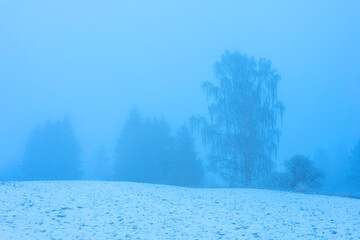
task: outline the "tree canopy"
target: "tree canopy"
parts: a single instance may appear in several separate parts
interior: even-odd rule
[[[271,174],[272,164],[272,158],[276,155],[280,134],[279,123],[284,111],[283,103],[277,99],[277,86],[281,76],[271,67],[271,62],[264,59],[257,60],[236,52],[232,53],[226,52],[214,66],[216,83],[207,81],[202,84],[209,103],[208,109],[209,119],[202,117],[193,118],[192,125],[200,130],[203,140],[210,149],[209,158],[213,170],[219,173],[232,185],[253,185],[265,180]]]

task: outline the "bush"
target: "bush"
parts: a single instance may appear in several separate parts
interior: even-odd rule
[[[303,192],[311,192],[318,189],[320,186],[320,179],[324,176],[313,164],[311,160],[307,157],[303,155],[297,155],[284,162],[284,165],[286,169],[284,173],[281,176],[281,180],[283,187],[291,190]]]

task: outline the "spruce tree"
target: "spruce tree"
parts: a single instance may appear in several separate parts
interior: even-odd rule
[[[32,132],[29,138],[22,161],[22,167],[24,178],[27,180],[69,180],[80,179],[81,175],[80,148],[79,144],[75,136],[70,122],[68,118],[63,119],[65,120],[55,122],[49,121],[44,126],[37,126]]]

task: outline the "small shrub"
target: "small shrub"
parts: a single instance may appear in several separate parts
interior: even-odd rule
[[[309,158],[303,155],[297,155],[284,162],[284,165],[286,169],[285,173],[282,174],[281,181],[283,186],[288,189],[301,192],[312,192],[316,190],[320,187],[320,179],[324,176],[313,164]]]

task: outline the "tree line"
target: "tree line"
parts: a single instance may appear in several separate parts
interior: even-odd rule
[[[281,134],[281,122],[285,109],[283,103],[278,99],[277,88],[281,77],[268,60],[255,58],[236,52],[225,52],[220,60],[214,64],[215,82],[205,81],[202,86],[208,101],[208,116],[195,116],[190,119],[190,125],[184,124],[174,136],[165,118],[144,119],[137,110],[133,109],[119,136],[115,150],[115,163],[110,165],[102,161],[106,158],[104,149],[97,154],[98,162],[97,169],[104,174],[99,179],[158,183],[186,186],[201,186],[205,172],[212,171],[222,178],[229,187],[259,187],[278,188],[301,191],[314,191],[319,188],[324,174],[319,171],[309,157],[300,154],[292,157],[284,162],[284,171],[279,172],[274,164]],[[47,123],[34,129],[29,138],[23,158],[21,169],[21,177],[26,180],[57,180],[80,179],[82,175],[79,144],[74,135],[70,122],[67,118],[61,121]],[[352,150],[351,162],[352,170],[349,176],[360,189],[360,141]],[[208,152],[206,161],[200,161],[196,150],[193,133],[199,134]]]
[[[104,149],[100,148],[96,155],[95,171],[98,173],[94,179],[99,180],[115,180],[141,182],[167,184],[183,186],[199,186],[202,180],[203,172],[203,167],[195,149],[194,137],[186,123],[181,126],[175,135],[171,135],[170,127],[164,118],[159,119],[155,118],[151,120],[142,118],[137,110],[133,109],[123,129],[116,145],[115,154],[115,164],[111,165]],[[80,154],[81,150],[79,143],[75,136],[69,119],[65,118],[55,122],[49,121],[44,125],[35,127],[30,135],[23,158],[16,177],[22,180],[77,180],[82,178],[83,174]]]

